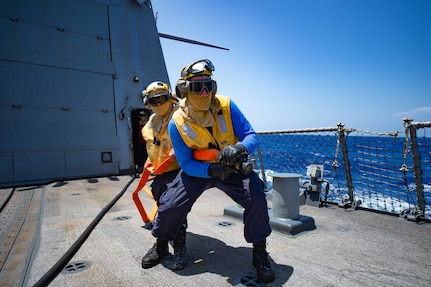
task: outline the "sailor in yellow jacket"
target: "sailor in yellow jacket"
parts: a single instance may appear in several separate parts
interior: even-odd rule
[[[257,135],[246,118],[230,98],[217,94],[217,83],[212,78],[214,67],[210,60],[199,60],[183,68],[181,72],[181,78],[177,81],[176,94],[182,96],[178,109],[173,115],[168,128],[171,140],[181,171],[170,185],[168,189],[160,198],[160,204],[152,233],[157,239],[172,240],[179,231],[179,224],[185,220],[195,201],[207,189],[213,187],[219,188],[244,208],[243,220],[245,225],[244,234],[246,241],[253,244],[253,264],[257,270],[257,275],[260,282],[268,283],[274,281],[274,274],[266,248],[266,239],[271,233],[266,199],[262,182],[247,162],[248,154],[255,151],[259,143]]]
[[[166,190],[169,183],[176,177],[180,170],[179,165],[173,154],[172,146],[168,132],[168,124],[173,114],[178,108],[178,100],[172,93],[168,84],[158,81],[152,83],[142,92],[145,106],[154,112],[150,117],[148,121],[141,131],[142,135],[146,142],[146,146],[148,157],[144,168],[150,168],[157,169],[167,158],[171,157],[175,158],[161,174],[156,174],[151,185],[151,190],[154,197],[158,204],[161,196]],[[181,228],[173,243],[174,247],[174,259],[172,269],[177,270],[182,269],[186,263],[185,239],[186,231],[186,220],[180,223]],[[154,247],[142,260],[142,268],[149,268],[154,266],[156,262],[169,253],[168,241],[164,240],[158,240]]]

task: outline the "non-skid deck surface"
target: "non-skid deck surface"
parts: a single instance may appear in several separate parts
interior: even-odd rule
[[[231,199],[218,189],[208,189],[197,201],[188,217],[189,226],[187,235],[188,265],[181,271],[170,270],[171,257],[166,257],[161,264],[151,269],[143,270],[140,265],[141,258],[155,242],[149,230],[142,228],[143,223],[131,195],[140,180],[135,179],[123,196],[103,218],[63,271],[48,286],[234,286],[266,286],[256,282],[254,269],[251,263],[252,253],[251,245],[245,242],[243,235],[243,224],[239,219],[223,215],[224,208],[235,206]],[[302,232],[293,236],[274,230],[268,239],[268,248],[277,279],[267,286],[431,286],[431,224],[418,224],[395,217],[359,210],[346,210],[330,205],[327,209],[301,205],[299,214],[313,217],[317,229]],[[32,286],[56,263],[100,212],[122,189],[132,179],[128,175],[116,178],[100,178],[94,184],[84,179],[27,190],[35,199],[42,198],[41,224],[36,247],[32,248],[33,237],[26,246],[21,247],[21,254],[29,254],[33,251],[35,255],[28,268],[27,277],[20,277],[10,268],[3,268],[0,272],[0,286],[27,286]],[[142,200],[149,210],[152,206],[152,202],[143,191]],[[18,262],[22,259],[18,253],[10,253]],[[36,216],[31,217],[37,227]],[[1,282],[16,282],[5,285]],[[32,211],[38,208],[29,207]]]

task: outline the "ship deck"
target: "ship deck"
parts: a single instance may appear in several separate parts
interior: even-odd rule
[[[267,240],[270,255],[276,278],[274,282],[265,285],[256,281],[255,270],[251,263],[252,247],[244,240],[242,220],[224,214],[224,210],[235,205],[231,199],[218,189],[208,189],[197,201],[188,217],[189,226],[187,236],[188,264],[184,270],[174,271],[169,268],[171,257],[165,257],[162,263],[150,269],[141,269],[141,259],[155,241],[149,230],[143,228],[143,222],[132,199],[132,194],[139,182],[139,177],[134,180],[129,175],[91,180],[84,179],[53,183],[47,185],[1,190],[0,202],[5,203],[1,211],[0,286],[33,286],[52,269],[105,207],[124,189],[124,194],[104,216],[60,273],[50,282],[50,286],[246,286],[431,286],[431,223],[418,224],[401,218],[362,210],[344,209],[332,204],[322,208],[305,205],[300,206],[300,214],[314,219],[315,228],[292,235],[285,232],[274,230]],[[153,202],[143,193],[141,199],[148,210]]]

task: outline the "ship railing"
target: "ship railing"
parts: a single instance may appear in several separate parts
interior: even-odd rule
[[[324,185],[321,197],[322,204],[331,203],[348,208],[360,208],[399,216],[418,221],[431,219],[431,138],[426,136],[431,126],[431,122],[415,122],[411,119],[403,119],[404,130],[392,132],[375,132],[351,128],[347,128],[341,123],[333,127],[312,128],[258,132],[260,144],[256,153],[252,155],[254,169],[258,171],[264,182],[267,190],[272,188],[272,173],[298,173],[304,175],[300,180],[301,185],[306,184],[309,180],[305,174],[307,167],[313,164],[324,165]]]

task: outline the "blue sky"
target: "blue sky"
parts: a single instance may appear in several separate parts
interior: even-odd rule
[[[417,121],[431,121],[431,0],[283,0],[252,1],[190,0],[177,1],[163,0],[153,0],[152,5],[157,18],[158,31],[229,48],[226,51],[160,38],[171,85],[175,85],[181,69],[189,63],[206,57],[212,61],[216,69],[213,75],[218,84],[218,93],[228,96],[237,104],[257,131],[326,127],[332,127],[342,122],[348,128],[381,132],[403,131],[403,118],[410,117]]]

